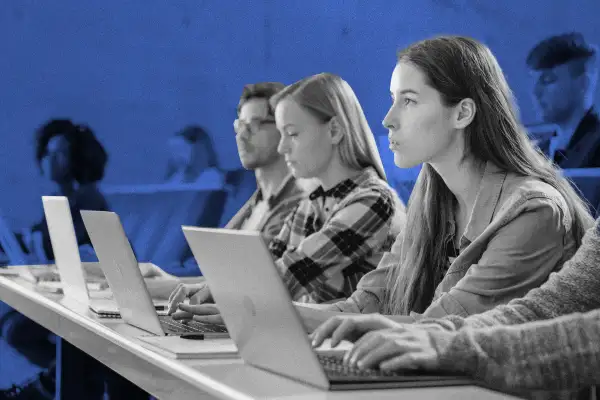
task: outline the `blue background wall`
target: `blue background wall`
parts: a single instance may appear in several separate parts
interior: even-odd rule
[[[389,104],[388,85],[397,49],[421,38],[442,33],[468,34],[486,42],[496,54],[518,98],[525,123],[536,120],[529,93],[531,84],[524,63],[527,52],[537,41],[549,35],[575,29],[582,31],[590,41],[600,42],[599,3],[595,0],[578,0],[575,8],[566,0],[507,0],[501,1],[447,0],[301,0],[153,1],[149,0],[95,1],[61,0],[57,2],[26,0],[11,2],[5,0],[0,7],[0,74],[2,85],[0,92],[0,165],[0,207],[16,229],[29,225],[40,216],[39,195],[48,191],[33,162],[33,130],[50,117],[63,116],[89,124],[97,133],[111,157],[104,183],[148,183],[162,180],[167,158],[164,146],[168,137],[190,121],[206,125],[217,143],[220,161],[227,170],[238,166],[232,123],[240,90],[244,83],[275,79],[287,83],[324,70],[340,74],[354,87],[375,133],[386,134],[380,124]]]
[[[34,163],[33,131],[50,117],[68,117],[92,127],[110,154],[105,184],[136,184],[162,181],[167,161],[165,146],[168,137],[188,123],[199,123],[207,127],[216,142],[221,165],[226,169],[239,167],[232,126],[239,95],[243,84],[274,79],[288,84],[310,74],[326,71],[341,74],[355,89],[375,133],[385,135],[380,123],[389,105],[388,85],[397,49],[422,38],[445,33],[470,35],[487,43],[496,54],[517,97],[526,124],[536,120],[530,96],[531,83],[524,62],[527,52],[536,42],[553,34],[579,29],[591,42],[600,43],[600,3],[596,0],[576,0],[577,5],[568,0],[258,0],[201,0],[101,0],[15,1],[3,0],[0,4],[0,189],[0,208],[15,229],[29,226],[41,216],[40,195],[49,192]],[[0,342],[0,388],[23,377],[17,375],[24,362],[4,364],[7,349]],[[390,152],[383,148],[382,157],[389,163]]]

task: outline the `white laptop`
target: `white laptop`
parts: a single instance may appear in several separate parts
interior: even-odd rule
[[[99,293],[99,282],[87,282],[86,275],[80,258],[78,246],[68,199],[62,196],[43,196],[42,200],[56,265],[60,278],[60,282],[38,282],[37,286],[46,287],[45,290],[60,289],[66,297],[72,298],[87,304],[93,312],[104,318],[120,318],[119,309],[110,292]],[[158,309],[166,311],[167,301],[159,301],[154,304]],[[104,298],[92,298],[90,291],[97,295]]]
[[[101,266],[121,312],[121,316],[125,322],[156,336],[175,336],[202,335],[201,339],[218,338],[229,338],[225,325],[202,323],[193,320],[185,323],[174,320],[169,315],[158,315],[146,286],[133,251],[123,229],[119,216],[115,212],[97,211],[82,211],[83,221]]]
[[[325,389],[333,390],[464,385],[473,385],[473,380],[462,377],[411,371],[396,373],[385,373],[379,370],[359,371],[346,368],[341,363],[343,353],[347,350],[321,352],[312,348],[300,317],[293,305],[291,297],[275,266],[271,255],[259,232],[189,227],[183,227],[184,234],[210,287],[211,292],[242,359],[253,366]]]
[[[8,259],[7,261],[12,265],[26,265],[26,257],[12,229],[0,211],[0,243],[2,246],[4,252]]]
[[[43,276],[46,279],[54,274],[47,274],[53,271],[52,266],[29,266],[28,257],[23,250],[13,230],[0,211],[0,243],[7,259],[9,266],[0,268],[0,275],[18,277],[35,284],[46,281],[39,278]],[[37,258],[43,263],[45,263],[45,255],[41,254],[36,254]]]

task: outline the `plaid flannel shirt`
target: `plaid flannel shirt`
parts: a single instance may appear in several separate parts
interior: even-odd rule
[[[270,249],[276,261],[276,265],[295,302],[321,303],[350,296],[361,278],[376,267],[384,252],[390,249],[396,235],[391,230],[399,201],[387,183],[381,179],[373,168],[369,167],[353,179],[346,180],[326,191],[319,187],[300,203],[296,209],[287,219],[279,235],[270,242]]]

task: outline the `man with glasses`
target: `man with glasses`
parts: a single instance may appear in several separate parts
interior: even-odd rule
[[[258,189],[234,217],[227,224],[225,228],[261,231],[268,241],[277,235],[281,229],[285,218],[297,205],[303,194],[302,190],[289,171],[284,159],[277,151],[280,138],[280,134],[275,125],[274,117],[268,102],[271,96],[283,89],[284,84],[268,82],[248,85],[244,87],[238,107],[238,118],[234,122],[234,127],[240,160],[245,169],[254,171],[256,176]]]
[[[234,122],[234,127],[239,156],[243,167],[248,170],[254,170],[257,182],[257,189],[249,199],[224,227],[230,229],[260,231],[268,242],[281,231],[285,217],[295,209],[305,193],[294,177],[290,173],[282,155],[277,152],[280,134],[275,124],[274,116],[268,100],[285,86],[275,81],[245,85],[238,106],[238,117]],[[181,301],[196,294],[204,284],[179,284],[170,297],[170,307],[176,308]],[[192,298],[191,303],[196,303]]]

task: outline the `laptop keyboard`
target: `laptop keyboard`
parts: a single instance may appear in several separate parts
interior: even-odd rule
[[[377,369],[360,369],[351,367],[344,364],[341,356],[337,357],[328,355],[316,354],[325,371],[330,379],[334,379],[337,377],[357,377],[366,378],[385,377],[406,376],[406,371],[401,374],[395,372],[385,371]]]
[[[191,320],[184,323],[174,319],[170,316],[159,316],[159,320],[165,332],[172,334],[193,333],[227,333],[227,329],[224,325],[198,322]]]

